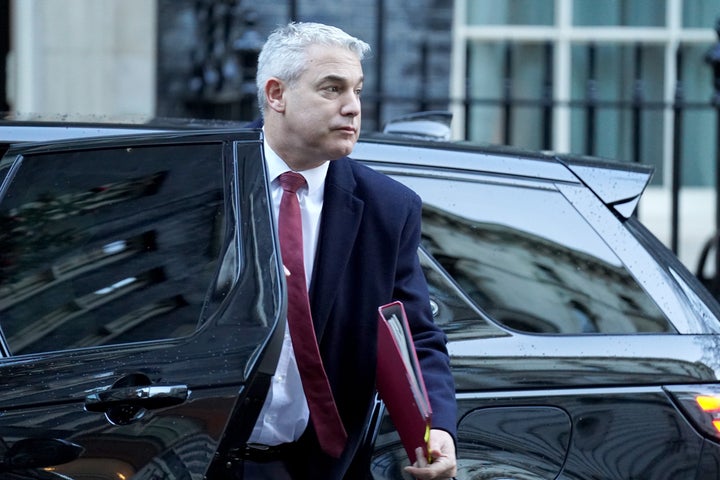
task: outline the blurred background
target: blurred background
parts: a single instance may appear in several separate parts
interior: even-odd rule
[[[714,238],[720,216],[718,188],[720,128],[720,44],[718,37],[720,6],[716,0],[421,0],[262,0],[0,0],[0,67],[0,110],[16,112],[20,116],[30,113],[119,117],[183,117],[251,120],[257,116],[254,81],[256,56],[270,30],[289,21],[316,21],[335,25],[371,43],[373,54],[366,60],[363,96],[363,129],[378,130],[395,117],[422,111],[451,111],[454,139],[576,154],[654,165],[656,174],[638,209],[638,217],[694,272],[698,270],[703,248]],[[712,275],[714,262],[708,259],[706,270]]]

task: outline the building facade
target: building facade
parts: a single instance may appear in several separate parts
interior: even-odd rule
[[[363,111],[365,128],[374,131],[396,116],[423,110],[451,110],[455,138],[599,156],[654,165],[657,172],[639,210],[640,218],[694,270],[699,250],[715,229],[715,150],[718,144],[712,98],[712,72],[704,55],[718,40],[714,28],[720,9],[713,0],[358,0],[350,4],[328,0],[219,1],[161,0],[13,0],[9,1],[10,34],[5,79],[7,107],[18,112],[145,116],[194,116],[248,120],[255,117],[253,60],[264,38],[277,25],[292,20],[318,21],[337,25],[373,45],[373,55],[367,59]]]

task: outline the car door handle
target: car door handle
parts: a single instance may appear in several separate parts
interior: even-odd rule
[[[189,393],[188,387],[184,385],[153,385],[149,386],[139,386],[117,387],[88,395],[85,399],[85,409],[94,412],[105,412],[116,407],[125,406],[132,406],[152,410],[177,405],[187,400]]]

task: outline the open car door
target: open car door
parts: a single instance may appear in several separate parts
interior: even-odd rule
[[[242,411],[251,396],[263,399],[280,350],[273,347],[283,335],[277,319],[284,318],[283,279],[279,266],[262,156],[262,140],[258,131],[156,134],[12,146],[0,162],[0,478],[137,479],[202,479],[230,431],[240,442],[255,420],[258,411]]]

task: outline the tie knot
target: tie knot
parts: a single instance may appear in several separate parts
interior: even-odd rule
[[[294,194],[302,186],[306,184],[306,180],[301,174],[294,172],[289,171],[282,174],[278,177],[280,185],[284,190]]]

